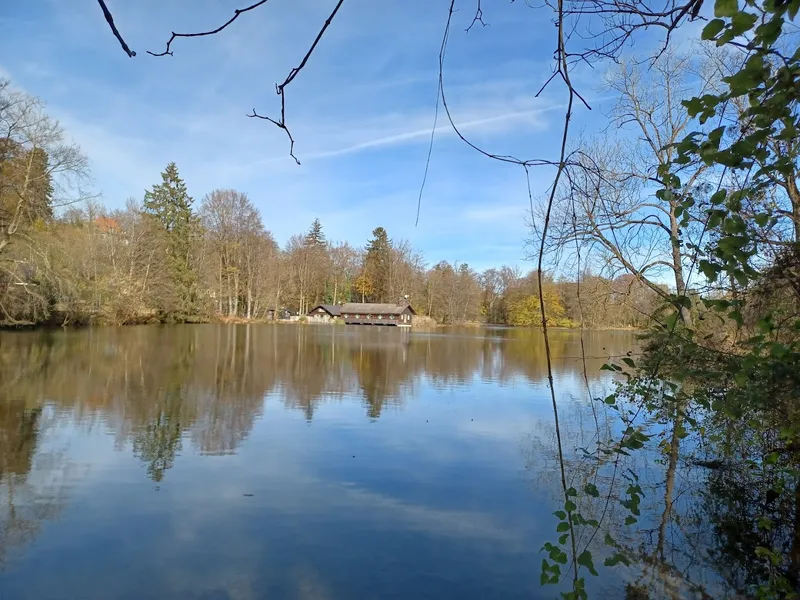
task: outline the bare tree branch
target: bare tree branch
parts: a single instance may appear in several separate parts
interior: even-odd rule
[[[292,69],[284,81],[276,86],[276,92],[281,100],[281,106],[280,117],[276,119],[256,113],[255,109],[247,116],[253,118],[257,118],[269,121],[281,129],[285,131],[290,142],[290,155],[299,166],[300,162],[294,154],[294,140],[286,124],[285,115],[285,95],[284,91],[287,85],[291,83],[306,65],[311,56],[345,0],[338,0],[337,4],[324,23],[313,42],[298,66]],[[263,0],[260,4],[267,0]]]
[[[455,13],[455,0],[451,0],[446,23],[439,54],[439,64],[438,79],[439,91],[443,107],[451,127],[458,137],[467,145],[486,157],[502,162],[520,165],[521,166],[540,166],[558,164],[554,161],[545,159],[535,159],[523,160],[510,155],[503,155],[489,152],[481,148],[467,138],[455,123],[449,106],[446,97],[444,87],[444,64],[448,43],[453,14]]]
[[[464,30],[468,33],[473,27],[476,23],[480,23],[485,28],[488,24],[483,21],[483,13],[481,5],[481,0],[477,0],[476,12],[470,25]]]
[[[189,33],[180,33],[172,32],[171,36],[166,45],[165,51],[158,53],[147,51],[148,54],[158,57],[168,55],[173,56],[171,45],[175,39],[181,37],[185,38],[209,36],[219,33],[230,25],[242,14],[257,8],[265,4],[269,0],[260,0],[253,4],[242,9],[236,9],[233,16],[223,24],[215,29],[203,32]]]
[[[667,0],[660,7],[652,7],[648,0],[571,0],[564,11],[566,16],[575,17],[590,16],[589,24],[600,22],[603,27],[599,30],[586,29],[586,37],[597,42],[593,47],[576,52],[567,53],[571,60],[583,61],[590,64],[596,60],[609,59],[617,62],[620,53],[638,31],[659,28],[665,30],[665,39],[651,60],[657,60],[668,46],[673,32],[686,19],[703,19],[698,14],[705,0]]]
[[[114,22],[113,16],[107,7],[104,0],[97,0],[104,14],[106,20],[114,35],[119,42],[122,48],[129,57],[136,57],[136,52],[130,49],[118,30]]]

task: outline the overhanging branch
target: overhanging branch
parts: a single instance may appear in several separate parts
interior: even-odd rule
[[[180,33],[172,32],[170,37],[163,52],[157,53],[147,51],[148,54],[158,57],[168,55],[173,56],[171,45],[176,38],[185,38],[209,36],[219,33],[230,25],[244,13],[255,9],[265,4],[269,0],[260,0],[253,4],[244,8],[235,10],[233,16],[227,21],[220,26],[212,30],[202,32],[190,33]]]
[[[106,5],[104,0],[97,0],[103,12],[105,18],[114,35],[119,42],[122,48],[129,57],[136,57],[136,52],[130,49],[118,30],[114,22],[113,16]]]
[[[311,56],[345,0],[339,0],[325,22],[311,45],[298,66],[292,69],[284,81],[276,86],[276,92],[281,100],[281,104],[280,115],[277,119],[258,114],[253,108],[252,113],[246,116],[253,118],[257,118],[269,121],[284,131],[285,131],[290,142],[290,155],[299,166],[300,162],[294,153],[294,140],[287,126],[285,116],[285,88],[291,83],[307,64]],[[267,0],[263,0],[260,4]]]

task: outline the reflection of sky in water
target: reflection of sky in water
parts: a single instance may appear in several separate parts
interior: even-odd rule
[[[550,401],[538,334],[514,331],[464,332],[452,335],[325,327],[186,327],[114,329],[51,335],[45,343],[34,334],[1,334],[0,343],[15,351],[0,355],[3,382],[16,377],[13,388],[0,383],[0,401],[30,410],[43,406],[30,471],[3,477],[0,522],[8,531],[14,527],[7,498],[18,512],[37,505],[53,505],[40,516],[35,534],[14,546],[14,535],[1,538],[8,560],[0,569],[2,598],[321,598],[552,598],[557,590],[539,587],[542,542],[553,539],[555,479],[545,472],[552,468]],[[577,432],[591,416],[570,398],[585,398],[578,336],[573,332],[555,332],[556,387],[567,418]],[[591,334],[587,338],[592,387],[604,386],[598,370],[606,355],[626,352],[633,342],[630,333]],[[158,482],[149,479],[148,460],[166,449],[174,451]],[[16,412],[7,411],[5,429],[10,432]],[[9,465],[14,445],[0,446]],[[33,356],[47,358],[39,369],[31,366]]]

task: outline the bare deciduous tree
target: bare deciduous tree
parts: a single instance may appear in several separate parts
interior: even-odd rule
[[[12,88],[8,81],[0,79],[0,255],[13,238],[39,219],[51,219],[55,209],[80,200],[86,197],[81,187],[88,177],[88,164],[85,156],[76,145],[68,141],[59,123],[44,112],[44,103],[39,99]]]
[[[676,144],[689,134],[693,122],[680,102],[691,94],[702,94],[712,81],[703,78],[699,91],[692,87],[698,69],[690,56],[678,55],[667,51],[646,71],[638,65],[623,63],[609,75],[608,87],[618,95],[611,122],[620,132],[615,142],[599,140],[585,148],[578,168],[572,169],[560,198],[560,208],[554,223],[552,244],[568,252],[578,247],[595,248],[614,278],[620,270],[631,274],[661,297],[668,298],[670,293],[659,282],[668,273],[679,296],[686,293],[687,241],[680,236],[691,235],[692,227],[680,227],[681,213],[686,199],[704,195],[703,177],[708,167],[701,162],[677,167],[682,183],[681,189],[674,189],[661,176],[661,169],[669,165],[675,171]],[[682,318],[689,323],[692,315],[687,307],[682,307]]]

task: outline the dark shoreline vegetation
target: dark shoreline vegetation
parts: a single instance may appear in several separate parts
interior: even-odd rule
[[[541,580],[565,600],[586,600],[601,569],[617,569],[625,581],[626,599],[698,598],[800,599],[800,98],[800,51],[796,23],[800,1],[715,1],[696,44],[688,50],[672,47],[670,33],[701,13],[702,1],[651,13],[638,26],[639,7],[601,1],[588,10],[604,16],[612,41],[585,53],[567,54],[578,36],[564,35],[565,4],[558,3],[558,71],[569,98],[561,154],[550,196],[538,205],[527,247],[539,270],[526,275],[507,267],[476,273],[468,265],[440,263],[429,268],[419,253],[378,226],[363,249],[327,240],[320,220],[279,248],[247,195],[233,190],[210,191],[196,206],[174,163],[167,166],[158,184],[123,210],[107,211],[81,193],[87,161],[36,100],[2,83],[0,105],[0,318],[4,323],[121,324],[147,319],[173,324],[214,317],[257,319],[284,307],[303,315],[316,303],[349,300],[394,302],[408,295],[418,313],[448,324],[478,322],[543,327],[537,358],[552,404],[551,476],[559,480],[551,535],[542,547]],[[568,134],[575,91],[567,75],[577,57],[608,65],[604,89],[615,97],[607,128],[595,138],[572,140]],[[560,415],[558,382],[551,367],[558,327],[578,325],[583,363],[581,399],[588,410],[581,435],[571,435]],[[603,325],[646,327],[644,346],[590,368],[583,345],[585,329]],[[151,415],[156,443],[166,438],[176,448],[182,438],[183,387],[176,385],[167,399],[178,416],[172,420],[160,406]],[[636,29],[658,26],[670,34],[648,61],[621,56]],[[373,395],[389,378],[388,362],[378,349],[359,346],[351,354],[360,369],[370,361],[381,374],[364,393]],[[589,368],[616,378],[613,391],[592,386]],[[484,341],[474,356],[491,364],[495,347]],[[31,438],[31,417],[24,417],[18,429]],[[402,347],[396,347],[398,365],[408,358]],[[316,335],[311,328],[297,328],[297,335]]]

